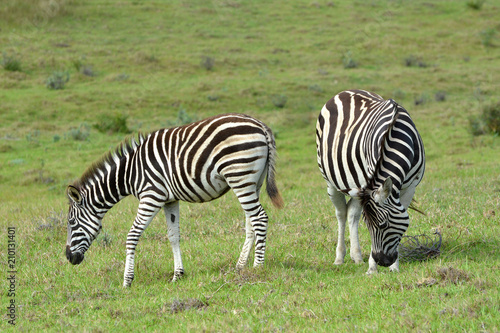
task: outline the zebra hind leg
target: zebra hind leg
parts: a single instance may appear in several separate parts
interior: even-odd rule
[[[184,273],[180,247],[180,225],[179,202],[178,201],[171,203],[167,204],[163,207],[166,218],[168,233],[168,237],[171,244],[174,258],[174,275],[172,281],[173,283],[182,277]]]
[[[255,234],[250,220],[247,216],[246,221],[246,225],[245,230],[246,236],[244,244],[238,261],[236,267],[237,269],[241,269],[245,267],[247,264],[250,252],[253,246],[253,245],[255,238]]]

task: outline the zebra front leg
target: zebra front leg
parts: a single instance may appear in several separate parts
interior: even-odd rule
[[[345,197],[342,193],[330,186],[329,185],[327,189],[330,199],[335,207],[335,211],[338,223],[338,238],[336,250],[336,258],[334,264],[339,265],[343,264],[346,253],[345,238],[345,230],[347,215],[347,207]]]
[[[392,272],[399,272],[399,255],[398,257],[394,263],[389,267],[389,270]]]
[[[356,198],[351,198],[347,204],[348,216],[349,227],[350,237],[350,255],[352,260],[357,264],[363,263],[363,259],[359,242],[359,237],[358,232],[359,222],[362,210],[361,201]]]
[[[179,202],[177,201],[172,203],[166,204],[164,207],[164,213],[165,213],[168,231],[168,237],[171,244],[174,258],[174,275],[172,281],[173,283],[182,277],[184,273],[183,265],[181,256],[180,243],[180,235]]]
[[[372,255],[372,251],[370,251],[369,264],[369,270],[365,273],[369,275],[374,274],[378,273],[377,272],[377,264],[373,258]]]
[[[236,267],[237,269],[241,269],[245,267],[247,264],[250,252],[254,242],[255,238],[255,234],[249,217],[246,217],[246,226],[245,228],[246,232],[246,236],[244,244],[238,261]]]
[[[133,224],[127,236],[126,248],[127,248],[126,260],[124,274],[124,278],[123,287],[130,287],[132,282],[134,278],[135,250],[140,237],[144,231],[150,223],[159,210],[161,208],[157,207],[151,206],[151,203],[145,203],[141,202],[139,205],[138,212]]]

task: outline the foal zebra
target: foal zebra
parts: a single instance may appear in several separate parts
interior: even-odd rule
[[[141,235],[162,207],[167,221],[168,236],[174,255],[174,282],[183,275],[184,271],[181,257],[179,227],[179,201],[194,202],[206,202],[218,198],[231,189],[236,195],[246,215],[246,238],[236,268],[241,268],[247,264],[251,248],[255,241],[254,267],[264,263],[268,217],[259,201],[259,191],[267,175],[267,192],[274,206],[280,208],[284,204],[275,182],[276,147],[272,132],[264,123],[246,115],[238,114],[227,114],[217,116],[179,127],[159,130],[121,144],[115,151],[107,154],[99,161],[95,163],[72,185],[68,186],[67,193],[70,203],[68,218],[66,253],[67,259],[73,264],[81,263],[87,250],[102,228],[101,222],[106,212],[121,199],[131,194],[139,199],[138,213],[127,237],[126,248],[126,260],[123,287],[130,286],[134,277],[134,265],[135,249]]]
[[[409,226],[409,216],[407,211],[412,201],[416,187],[423,177],[425,166],[424,146],[416,128],[407,111],[393,100],[384,100],[380,95],[360,90],[349,90],[340,93],[328,101],[322,109],[318,119],[316,129],[317,159],[320,170],[327,183],[328,194],[335,207],[339,227],[335,265],[343,264],[346,251],[344,235],[346,220],[349,222],[351,250],[350,255],[356,264],[363,262],[359,244],[358,229],[359,220],[362,212],[371,237],[371,252],[367,274],[376,273],[377,265],[390,266],[391,271],[399,271],[398,246],[402,236]],[[347,204],[345,195],[351,196]]]

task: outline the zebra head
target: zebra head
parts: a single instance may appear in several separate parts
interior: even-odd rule
[[[68,221],[66,249],[66,257],[73,265],[80,264],[84,258],[84,254],[88,249],[103,227],[101,223],[102,218],[92,208],[82,195],[81,191],[76,186],[69,185],[66,192],[70,202],[68,217]]]
[[[387,267],[393,264],[398,258],[398,246],[403,235],[406,231],[409,225],[409,216],[406,210],[399,200],[392,195],[393,182],[390,176],[380,186],[372,188],[365,188],[360,195],[363,209],[363,216],[371,237],[372,249],[372,257],[378,265]]]

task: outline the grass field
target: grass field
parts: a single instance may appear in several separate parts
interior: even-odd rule
[[[500,1],[477,1],[245,1],[230,0],[200,1],[4,0],[0,6],[0,198],[1,331],[75,331],[96,332],[119,331],[333,331],[498,332],[500,328],[500,140],[497,134],[472,135],[469,119],[478,116],[484,107],[498,101],[500,74]],[[210,204],[181,204],[181,244],[186,275],[179,283],[171,283],[173,260],[163,215],[157,217],[145,232],[137,248],[135,279],[130,289],[122,289],[126,236],[136,214],[137,199],[130,197],[117,204],[103,219],[104,229],[79,266],[72,266],[65,258],[67,200],[64,189],[106,151],[117,146],[126,136],[226,112],[246,113],[265,121],[275,132],[278,151],[278,184],[286,204],[283,210],[274,209],[265,195],[262,200],[270,218],[265,267],[237,272],[234,268],[244,240],[244,215],[232,192]],[[347,256],[345,265],[334,266],[337,225],[334,212],[316,163],[315,121],[323,104],[336,93],[351,88],[365,89],[396,100],[408,109],[423,139],[427,158],[426,174],[415,196],[425,216],[412,211],[408,236],[440,230],[443,240],[440,257],[424,262],[403,262],[397,275],[381,267],[377,275],[365,276],[370,247],[369,233],[362,223],[360,237],[365,264],[356,266]],[[9,244],[15,243],[15,265],[9,268]],[[15,304],[15,327],[9,323],[10,304]]]

